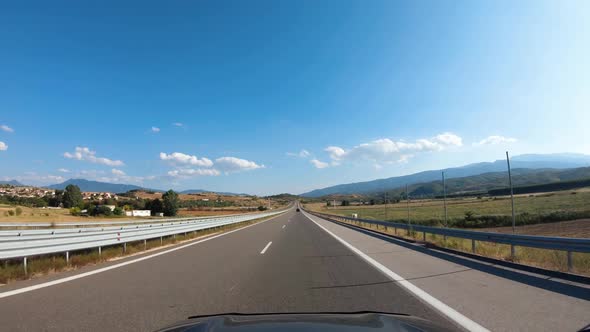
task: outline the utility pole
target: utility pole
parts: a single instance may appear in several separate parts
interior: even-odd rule
[[[384,195],[384,208],[385,220],[389,219],[388,218],[387,207],[387,192],[385,192]]]
[[[447,211],[446,194],[446,188],[445,175],[443,170],[442,174],[443,192],[444,211],[444,223],[445,227],[448,227],[448,215]]]
[[[406,192],[407,210],[408,224],[411,229],[410,211],[410,209],[409,200],[410,200],[408,192],[408,185],[406,184]]]
[[[514,203],[513,188],[511,176],[511,171],[509,155],[508,151],[506,151],[507,164],[508,168],[509,181],[510,191],[511,200],[512,218],[512,228],[514,234],[515,232],[515,208]]]

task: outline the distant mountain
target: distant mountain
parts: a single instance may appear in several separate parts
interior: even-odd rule
[[[590,179],[590,167],[581,167],[583,168],[565,169],[526,169],[520,168],[512,169],[512,181],[515,188],[527,186],[555,183],[561,183],[575,181],[579,183],[586,183],[589,181],[578,181]],[[449,179],[446,183],[447,193],[450,195],[468,193],[485,193],[490,190],[507,188],[509,186],[507,172],[492,172],[476,175]],[[439,196],[443,194],[442,184],[442,180],[430,181],[432,182],[414,184],[409,186],[408,190],[411,197],[426,197]],[[400,187],[387,190],[389,197],[398,197],[404,194],[406,187]],[[368,195],[377,198],[382,198],[382,192],[378,193]]]
[[[84,192],[100,192],[123,193],[133,190],[141,190],[155,192],[163,192],[165,190],[145,188],[140,186],[128,184],[118,184],[80,179],[70,179],[62,183],[47,186],[46,188],[63,190],[68,184],[76,185]],[[248,194],[243,194],[224,192],[216,192],[208,190],[196,189],[192,189],[190,190],[186,190],[179,192],[182,194],[209,193],[215,193],[223,195],[241,196],[245,196]]]
[[[223,192],[219,192],[207,190],[199,189],[191,189],[187,190],[181,191],[178,193],[185,194],[192,194],[209,193],[213,193],[221,195],[234,196],[249,196],[248,194],[242,193]]]
[[[471,164],[460,167],[437,170],[426,171],[408,175],[357,183],[343,184],[315,190],[300,195],[306,197],[318,197],[337,194],[365,194],[374,192],[385,191],[408,185],[433,181],[437,181],[441,179],[441,172],[444,171],[447,179],[456,178],[495,172],[505,172],[507,168],[505,160],[497,160],[493,162],[484,162]],[[520,168],[531,169],[563,169],[590,166],[590,155],[564,153],[562,154],[530,154],[515,156],[511,158],[511,167],[514,169]]]
[[[147,189],[139,186],[127,184],[116,184],[96,181],[92,181],[83,179],[70,179],[62,183],[51,185],[46,188],[52,189],[56,189],[63,190],[67,186],[71,184],[79,187],[81,191],[86,192],[100,192],[123,193],[132,190],[136,190],[140,189],[152,191],[157,191],[159,190]]]
[[[0,181],[0,185],[4,185],[21,186],[25,186],[25,185],[21,183],[16,180],[11,180],[9,181]]]

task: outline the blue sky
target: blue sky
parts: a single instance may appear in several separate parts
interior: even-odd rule
[[[328,185],[401,175],[423,170],[501,159],[506,149],[513,154],[565,152],[590,153],[590,38],[589,3],[584,1],[337,1],[127,1],[105,1],[93,4],[70,1],[28,1],[0,4],[0,179],[17,179],[30,184],[50,184],[74,177],[139,184],[147,187],[185,189],[194,188],[262,194],[285,192],[299,193]]]

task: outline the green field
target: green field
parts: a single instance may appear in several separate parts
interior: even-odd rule
[[[515,196],[515,207],[518,224],[532,224],[542,222],[570,220],[590,217],[590,188],[584,188],[575,191],[571,190],[557,192]],[[509,195],[500,197],[462,198],[447,199],[448,220],[452,226],[466,219],[466,213],[471,213],[475,224],[479,219],[498,217],[503,222],[510,221],[511,211],[511,203]],[[325,203],[313,203],[305,205],[315,211],[346,216],[350,216],[355,213],[361,218],[406,222],[408,217],[408,210],[406,200],[399,203],[383,205],[368,205],[327,207]],[[434,225],[442,225],[444,220],[443,199],[410,200],[409,208],[411,222]],[[472,227],[490,227],[482,224]],[[507,226],[499,223],[492,226]]]

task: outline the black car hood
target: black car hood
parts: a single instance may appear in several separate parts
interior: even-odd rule
[[[356,313],[305,313],[271,314],[228,314],[194,317],[160,330],[174,332],[186,331],[197,332],[207,332],[212,331],[221,332],[284,331],[288,332],[303,331],[362,331],[450,331],[445,328],[420,318],[404,315],[373,312],[358,312]]]

